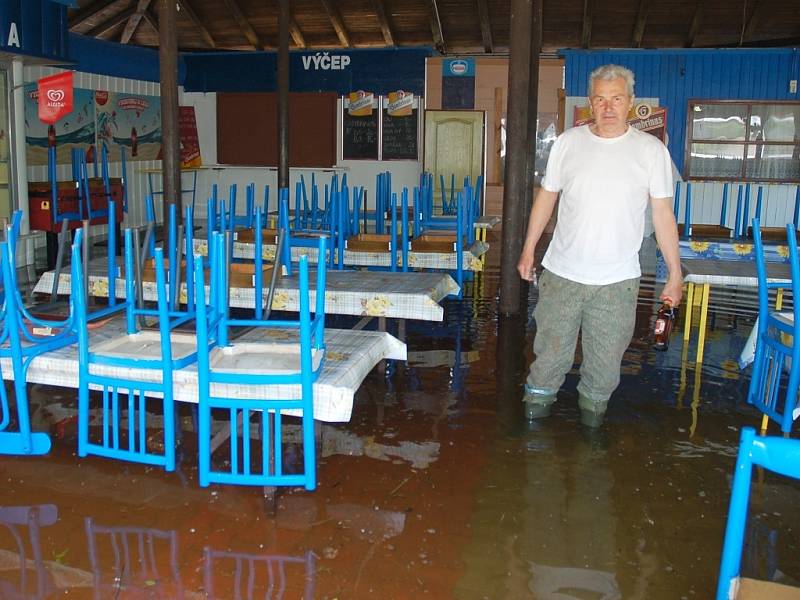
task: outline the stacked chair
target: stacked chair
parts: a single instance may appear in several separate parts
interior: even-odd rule
[[[308,259],[303,255],[299,262],[300,307],[298,320],[276,320],[233,318],[228,307],[226,277],[222,235],[216,234],[213,240],[211,278],[218,281],[217,298],[206,304],[197,303],[197,342],[200,347],[214,347],[210,353],[200,353],[198,358],[199,416],[199,475],[201,487],[214,483],[269,486],[303,486],[310,491],[316,488],[316,464],[313,413],[313,386],[322,368],[324,353],[324,297],[326,269],[324,261],[317,264],[316,303],[312,311],[309,289]],[[301,473],[290,472],[283,464],[283,411],[292,411],[302,417],[303,468]],[[248,338],[248,334],[234,339],[234,331],[240,328],[270,335],[270,330],[290,328],[298,331],[298,341],[295,352],[287,352],[285,344],[278,349],[264,342],[264,337]],[[212,411],[226,415],[225,426],[230,432],[229,443],[218,449],[212,439],[211,423]],[[200,261],[195,262],[195,282],[198,298],[204,287],[204,274]],[[250,437],[251,421],[256,418],[262,443],[258,449]],[[286,385],[300,385],[300,398],[290,397]],[[229,463],[226,468],[217,467],[215,459],[217,453],[226,457]],[[319,256],[325,256],[326,237],[317,239]],[[264,364],[271,364],[270,372],[263,373]]]
[[[797,403],[800,380],[800,287],[800,272],[796,235],[793,224],[787,224],[786,233],[789,250],[793,304],[792,319],[788,319],[770,308],[768,290],[786,287],[784,282],[769,281],[759,221],[754,218],[753,231],[755,240],[759,314],[755,357],[747,401],[779,424],[783,433],[788,434],[791,430]]]
[[[767,598],[800,598],[800,590],[779,584],[741,577],[740,570],[749,500],[753,465],[791,478],[800,479],[800,441],[777,437],[756,436],[754,428],[744,427],[741,434],[740,445],[735,468],[716,594],[716,600],[759,600]]]
[[[33,360],[44,353],[73,344],[78,340],[75,333],[75,315],[73,311],[63,320],[48,320],[35,317],[26,308],[21,295],[17,279],[15,247],[22,213],[17,212],[13,217],[11,226],[6,228],[6,240],[0,243],[0,260],[2,264],[3,298],[0,308],[0,358],[10,359],[13,374],[16,411],[16,429],[10,429],[13,425],[11,405],[5,386],[0,384],[0,454],[27,455],[42,455],[49,451],[51,444],[48,434],[41,432],[32,432],[26,379],[28,370]]]
[[[171,472],[175,469],[175,413],[173,389],[173,371],[196,362],[199,348],[194,333],[177,333],[173,330],[195,319],[195,307],[190,302],[182,311],[177,296],[181,289],[174,275],[169,287],[162,248],[155,249],[155,274],[158,297],[156,309],[140,306],[136,299],[141,297],[141,291],[136,289],[142,283],[135,278],[133,238],[131,230],[125,230],[125,247],[126,299],[109,310],[108,314],[125,313],[126,331],[124,335],[97,343],[90,343],[83,272],[84,266],[79,253],[82,231],[77,234],[73,246],[72,277],[79,352],[78,453],[81,458],[91,454],[122,460],[160,466]],[[148,437],[147,408],[158,405],[163,416],[163,436],[158,441]],[[92,420],[90,390],[102,390],[98,416]],[[157,318],[156,331],[143,331],[140,324],[153,317]],[[145,381],[135,373],[144,369],[153,371],[154,377]],[[99,426],[99,431],[90,432],[90,423]],[[190,252],[188,271],[193,271]],[[198,304],[204,304],[204,294]],[[177,261],[171,260],[173,269]]]

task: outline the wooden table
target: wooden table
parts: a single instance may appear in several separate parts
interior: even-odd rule
[[[748,260],[737,261],[717,260],[689,259],[683,258],[681,264],[687,288],[685,304],[686,318],[684,330],[684,345],[689,343],[693,304],[700,304],[699,338],[695,363],[702,364],[707,323],[707,317],[711,286],[758,287],[758,281],[755,262]],[[787,283],[791,281],[790,265],[786,263],[766,262],[768,280]]]
[[[406,345],[387,332],[325,329],[325,360],[322,371],[314,385],[314,420],[330,422],[348,422],[351,416],[354,394],[372,368],[385,359],[406,360]],[[33,359],[27,374],[27,382],[67,388],[79,388],[78,345],[73,345],[41,355]],[[241,395],[253,398],[268,398],[272,397],[301,398],[301,385],[247,386],[228,384],[215,389],[220,395],[234,397]],[[198,403],[197,364],[173,372],[175,401]],[[237,338],[237,342],[268,342],[272,344],[299,344],[297,329],[271,329],[254,329]],[[95,346],[100,343],[123,335],[125,330],[124,318],[120,316],[101,327],[90,332],[90,345]],[[162,373],[161,369],[132,369],[99,365],[97,373],[120,374],[142,381],[160,381]],[[0,364],[4,379],[14,379],[10,358],[2,358]],[[285,414],[295,414],[290,409]]]
[[[340,271],[329,269],[326,275],[325,310],[327,314],[339,314],[370,317],[443,321],[443,308],[439,303],[449,295],[458,293],[459,287],[449,274],[437,272],[406,272]],[[273,299],[272,309],[276,310],[299,311],[299,279],[295,276],[279,278]],[[108,297],[108,282],[104,258],[92,263],[89,275],[89,295],[95,297]],[[243,288],[230,288],[230,305],[235,308],[253,308],[255,303],[255,292],[253,287]],[[54,272],[50,271],[43,274],[34,288],[34,293],[48,294],[52,291]],[[71,294],[71,277],[69,272],[62,272],[59,278],[58,295],[67,295]],[[156,286],[154,282],[143,282],[143,298],[148,301],[156,301]],[[125,281],[121,278],[116,281],[116,298],[125,298]],[[312,306],[315,300],[316,277],[312,270],[309,278]],[[181,295],[185,300],[185,288]]]

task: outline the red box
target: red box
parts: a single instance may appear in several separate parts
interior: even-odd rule
[[[58,233],[62,225],[54,219],[52,203],[51,186],[49,182],[29,182],[28,187],[30,228],[34,230]],[[85,207],[79,205],[79,195],[74,181],[57,182],[58,204],[58,211],[60,215],[71,213],[80,215],[80,219],[70,220],[69,229],[76,229],[82,226],[81,220],[88,217],[85,213]],[[102,179],[93,178],[89,180],[90,202],[93,210],[103,210],[108,206]],[[120,179],[110,179],[111,198],[117,203],[115,209],[117,222],[121,222],[123,217],[123,207],[122,184]],[[91,220],[89,224],[104,224],[108,222],[107,217],[98,217]]]

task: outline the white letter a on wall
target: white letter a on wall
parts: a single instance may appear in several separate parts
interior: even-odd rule
[[[12,22],[10,28],[8,39],[7,46],[14,46],[18,48],[20,47],[20,42],[16,23]]]

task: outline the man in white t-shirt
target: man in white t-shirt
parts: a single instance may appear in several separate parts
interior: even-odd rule
[[[628,126],[627,115],[634,102],[634,75],[629,69],[616,65],[603,65],[591,73],[589,85],[593,123],[568,130],[553,145],[542,185],[533,204],[525,241],[518,263],[519,276],[531,282],[535,276],[534,250],[560,196],[556,229],[542,263],[544,270],[539,283],[539,299],[534,312],[537,328],[534,343],[535,357],[525,387],[526,416],[529,420],[548,416],[557,393],[572,366],[579,330],[583,357],[578,388],[582,423],[590,427],[601,426],[609,398],[619,384],[621,359],[633,335],[640,271],[638,254],[644,233],[646,207],[650,204],[656,237],[670,273],[660,297],[677,307],[681,299],[682,285],[677,229],[671,203],[673,185],[671,161],[667,148],[657,138]]]

